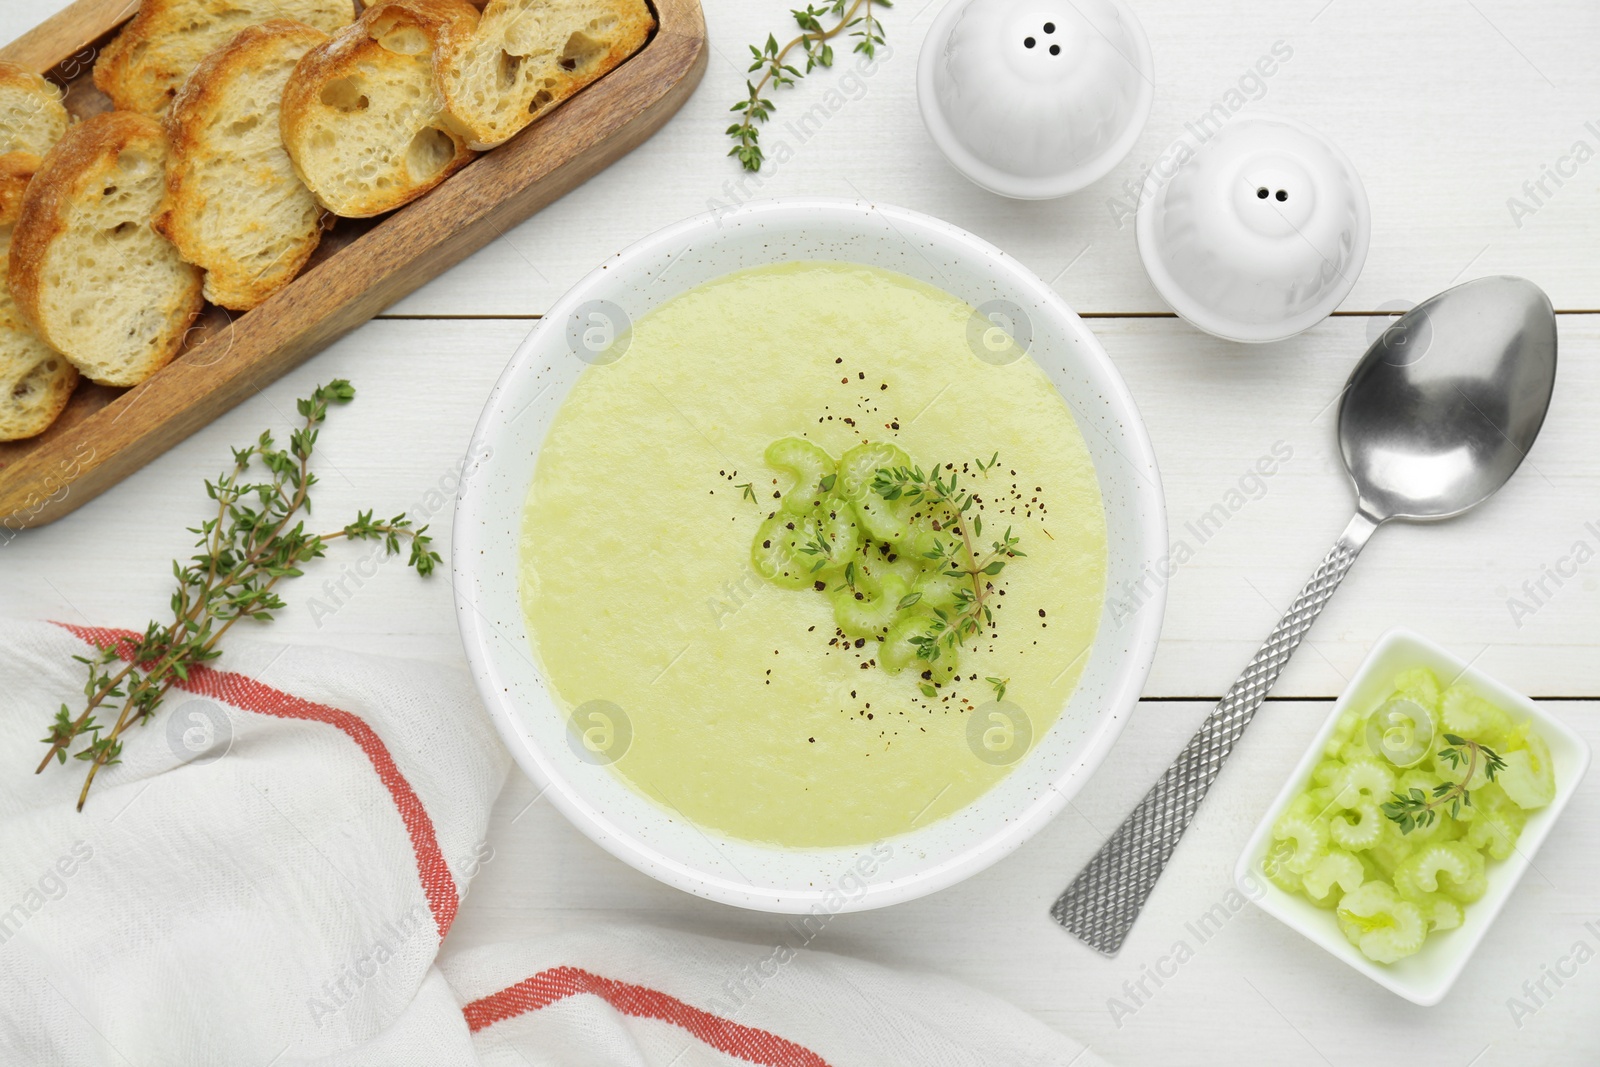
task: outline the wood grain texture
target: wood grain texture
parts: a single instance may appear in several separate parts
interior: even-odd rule
[[[53,72],[64,81],[72,81],[91,69],[99,44],[114,30],[137,12],[138,0],[78,0],[0,48],[0,59],[43,73]]]
[[[300,277],[252,311],[235,317],[216,309],[175,361],[144,383],[110,400],[94,391],[56,427],[32,441],[0,446],[0,521],[11,528],[48,523],[93,498],[272,380],[569,191],[648,138],[688,97],[707,65],[704,24],[697,0],[658,0],[659,30],[641,52],[499,149],[482,156],[428,195],[371,225],[348,227],[360,235],[321,254]],[[48,44],[68,50],[52,57],[43,43],[27,47],[35,69],[49,69],[104,33],[103,0],[81,0],[87,7],[80,41],[66,41],[61,30],[45,35]],[[77,4],[47,25],[74,21]]]

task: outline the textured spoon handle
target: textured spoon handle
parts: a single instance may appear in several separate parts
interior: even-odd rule
[[[1051,911],[1052,917],[1076,937],[1108,956],[1116,954],[1221,767],[1303,638],[1322,611],[1377,525],[1359,513],[1345,530],[1252,661],[1160,779],[1056,901]]]

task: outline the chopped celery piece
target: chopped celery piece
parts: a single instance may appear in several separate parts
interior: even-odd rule
[[[836,471],[833,459],[822,448],[803,438],[789,437],[774,441],[766,449],[764,458],[767,465],[792,477],[792,484],[782,492],[781,509],[793,515],[804,515],[815,509],[827,493],[834,489]]]
[[[1367,722],[1365,737],[1368,748],[1397,767],[1408,768],[1419,764],[1431,754],[1434,732],[1432,719],[1427,709],[1414,699],[1400,697],[1391,700],[1371,714]]]
[[[1348,762],[1330,779],[1329,786],[1333,789],[1335,803],[1346,808],[1355,808],[1364,802],[1378,802],[1388,798],[1393,789],[1394,776],[1390,768],[1373,756],[1365,756]]]
[[[1272,834],[1275,841],[1292,842],[1295,849],[1286,861],[1289,868],[1297,873],[1303,874],[1314,866],[1329,852],[1329,833],[1327,821],[1311,817],[1285,813],[1274,826]]]
[[[1438,714],[1441,692],[1441,688],[1436,675],[1430,668],[1419,667],[1404,671],[1396,676],[1394,684],[1396,696],[1412,699],[1419,703],[1432,714]]]
[[[1496,749],[1506,748],[1514,731],[1510,716],[1504,711],[1483,698],[1468,686],[1459,684],[1448,689],[1441,699],[1441,718],[1446,732],[1471,738]]]
[[[1394,872],[1393,885],[1403,897],[1409,898],[1428,893],[1442,892],[1463,903],[1480,899],[1487,887],[1484,859],[1480,853],[1463,842],[1454,841],[1425,845],[1401,862]]]
[[[1372,847],[1380,842],[1384,831],[1385,818],[1374,800],[1363,799],[1355,807],[1346,809],[1332,816],[1329,822],[1330,839],[1342,849],[1358,850]]]
[[[1365,881],[1365,873],[1361,863],[1352,853],[1340,850],[1332,850],[1301,877],[1306,894],[1318,907],[1333,908],[1339,903],[1339,893],[1353,891]]]
[[[909,500],[888,501],[872,489],[878,470],[909,466],[911,461],[904,451],[891,444],[868,442],[853,447],[841,456],[838,466],[840,490],[857,512],[864,530],[874,539],[898,545],[911,531],[909,514],[912,509]]]
[[[1375,962],[1391,963],[1417,952],[1422,946],[1430,925],[1417,905],[1402,899],[1391,885],[1383,882],[1367,882],[1345,894],[1338,904],[1336,915],[1341,928],[1348,940]]]
[[[917,673],[928,672],[933,683],[940,684],[951,679],[957,670],[959,657],[955,649],[941,648],[938,659],[928,660],[919,655],[918,639],[936,639],[944,625],[934,616],[918,612],[908,612],[890,626],[880,649],[879,664],[892,674],[910,668]]]
[[[1508,797],[1500,785],[1492,783],[1472,795],[1473,819],[1469,822],[1463,839],[1469,846],[1485,851],[1494,859],[1507,859],[1515,850],[1515,846],[1527,819],[1525,811]]]
[[[835,620],[840,630],[851,637],[876,639],[882,637],[901,611],[899,604],[911,590],[903,574],[885,568],[880,574],[869,566],[863,566],[857,574],[853,585],[842,583],[828,593],[834,608]]]
[[[1499,773],[1496,779],[1506,796],[1525,811],[1542,807],[1554,800],[1556,789],[1554,770],[1548,746],[1540,736],[1531,733],[1527,736],[1524,748],[1503,754],[1506,766]]]

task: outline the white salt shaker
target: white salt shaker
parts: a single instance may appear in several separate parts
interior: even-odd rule
[[[1145,269],[1160,294],[1181,317],[1208,334],[1240,342],[1274,342],[1302,332],[1328,316],[1349,293],[1365,261],[1370,242],[1371,212],[1362,181],[1345,154],[1314,129],[1284,118],[1257,116],[1231,121],[1209,139],[1164,182],[1153,173],[1147,179],[1135,229]]]
[[[1049,199],[1075,192],[1104,176],[1128,154],[1149,116],[1154,89],[1150,44],[1134,13],[1121,0],[951,0],[940,13],[927,34],[918,63],[918,97],[923,119],[934,141],[958,171],[975,183],[998,194],[1019,199]]]

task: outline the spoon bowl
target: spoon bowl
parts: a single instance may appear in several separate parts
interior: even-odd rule
[[[1433,297],[1401,316],[1370,348],[1349,378],[1339,409],[1338,428],[1342,458],[1355,486],[1362,511],[1374,520],[1436,521],[1458,515],[1487,499],[1518,469],[1542,426],[1554,386],[1557,357],[1556,319],[1548,297],[1533,283],[1514,277],[1490,277],[1465,283]]]

